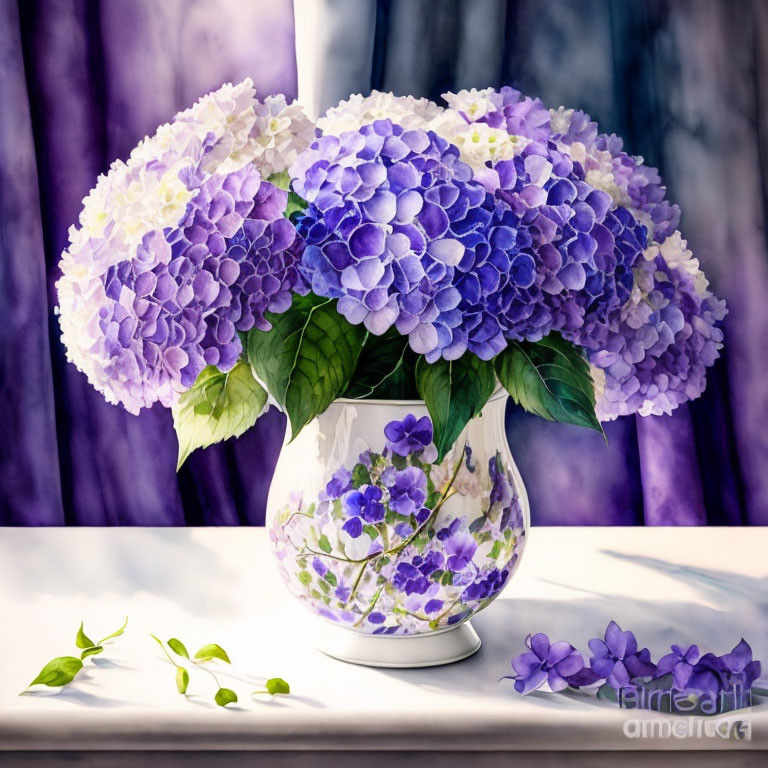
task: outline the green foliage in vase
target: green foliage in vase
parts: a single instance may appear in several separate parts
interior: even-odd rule
[[[451,448],[469,421],[480,412],[494,391],[496,384],[496,377],[492,363],[484,361],[471,354],[466,354],[456,361],[439,360],[431,364],[420,358],[416,366],[416,382],[419,394],[425,402],[433,423],[435,444],[439,463]]]
[[[248,334],[248,358],[255,375],[266,384],[268,390],[289,417],[293,439],[306,424],[328,407],[347,387],[360,355],[366,335],[365,328],[351,324],[336,310],[335,301],[310,295],[294,297],[291,308],[282,314],[267,316],[273,327],[268,333],[255,329]]]
[[[552,333],[538,342],[512,342],[495,360],[495,367],[500,381],[515,401],[526,410],[550,420],[588,427],[603,432],[595,413],[595,393],[588,363],[576,346],[566,341],[558,333]]]

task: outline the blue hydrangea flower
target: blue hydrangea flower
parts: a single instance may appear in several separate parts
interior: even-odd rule
[[[104,275],[104,291],[111,304],[101,310],[100,320],[114,386],[123,388],[122,402],[130,411],[138,411],[137,405],[150,405],[158,397],[167,404],[175,395],[191,386],[205,365],[215,365],[224,372],[232,368],[243,351],[238,331],[249,331],[252,327],[269,328],[264,312],[283,312],[290,303],[291,292],[298,278],[295,228],[283,216],[287,193],[262,180],[254,167],[250,165],[230,174],[209,176],[198,188],[178,226],[163,232],[150,232],[140,241],[135,258],[109,266]]]

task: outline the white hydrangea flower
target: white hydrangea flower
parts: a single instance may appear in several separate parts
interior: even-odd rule
[[[365,98],[360,94],[355,94],[327,112],[317,120],[317,126],[325,133],[337,135],[346,131],[358,130],[362,126],[381,119],[389,119],[394,123],[401,125],[405,130],[416,129],[425,130],[430,123],[443,109],[426,98],[417,99],[411,96],[400,97],[390,93],[375,91]]]
[[[69,228],[70,243],[60,262],[62,276],[57,283],[61,331],[68,358],[110,402],[118,402],[108,371],[115,339],[106,338],[101,326],[101,310],[115,303],[131,307],[134,297],[123,294],[107,297],[105,285],[108,270],[125,261],[141,266],[143,239],[178,225],[203,178],[215,173],[229,174],[252,162],[264,177],[283,170],[312,139],[312,125],[296,104],[288,105],[283,97],[270,97],[262,104],[256,100],[252,80],[246,79],[237,85],[227,84],[200,99],[194,106],[177,114],[173,122],[160,126],[153,136],[142,139],[126,161],[115,161],[85,198],[78,225]],[[134,378],[139,382],[141,375],[128,372],[121,383],[123,405],[134,412],[144,405],[139,385],[134,395],[128,391]],[[179,394],[160,385],[159,400],[169,405]],[[170,260],[170,248],[152,250],[160,264]],[[171,369],[179,360],[167,360]],[[146,272],[158,264],[145,264]]]
[[[305,114],[298,102],[288,103],[283,95],[267,96],[263,102],[255,105],[256,118],[252,131],[254,155],[253,161],[264,178],[268,178],[272,175],[286,171],[295,160],[298,154],[309,146],[315,136],[315,125]]]
[[[550,109],[550,114],[551,118],[550,127],[553,135],[566,134],[570,128],[572,117],[574,113],[575,109],[567,109],[561,106],[557,109]]]
[[[526,138],[509,134],[505,129],[493,128],[484,123],[468,123],[460,113],[454,109],[446,109],[427,126],[440,136],[458,147],[461,160],[469,165],[475,173],[484,170],[488,161],[494,162],[511,159],[523,149],[530,141]]]
[[[451,108],[466,115],[467,119],[471,121],[475,121],[498,109],[497,104],[492,100],[496,92],[493,88],[477,89],[474,88],[470,90],[462,90],[457,93],[449,92],[442,94],[442,96]]]
[[[703,298],[709,295],[709,282],[700,267],[699,261],[687,247],[687,242],[682,236],[681,231],[677,230],[660,243],[653,243],[643,252],[646,260],[652,261],[660,254],[669,266],[686,272],[692,277],[697,294]]]
[[[603,191],[610,195],[615,205],[631,207],[631,201],[625,189],[619,186],[614,175],[613,158],[608,150],[599,150],[593,146],[589,151],[582,142],[575,142],[569,145],[560,144],[558,148],[569,153],[573,161],[580,163],[585,170],[585,180],[590,186]]]

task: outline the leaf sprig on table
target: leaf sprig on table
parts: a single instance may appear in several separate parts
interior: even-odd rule
[[[80,656],[64,656],[55,658],[46,664],[37,676],[22,693],[26,693],[31,686],[42,685],[50,687],[62,687],[72,682],[76,676],[83,668],[85,659],[102,653],[105,646],[124,633],[128,620],[127,616],[122,626],[118,629],[96,642],[89,638],[84,629],[84,622],[82,622],[77,632],[75,642],[77,648],[81,650]]]
[[[178,657],[186,660],[191,664],[206,671],[215,681],[217,688],[214,698],[215,704],[224,707],[239,700],[235,690],[221,686],[218,678],[214,672],[204,664],[216,660],[231,664],[228,654],[220,645],[212,643],[202,646],[191,658],[184,643],[176,638],[171,638],[165,643],[153,634],[151,636],[160,646],[168,659],[176,669],[175,679],[178,692],[184,696],[187,692],[190,680],[189,669],[182,663],[177,662],[169,652],[168,648]],[[269,678],[265,684],[265,689],[253,691],[253,695],[267,693],[271,695],[290,693],[290,686],[286,681],[280,678]]]

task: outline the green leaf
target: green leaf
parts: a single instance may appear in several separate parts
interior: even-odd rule
[[[353,468],[351,475],[353,485],[356,489],[363,485],[368,485],[372,482],[369,470],[364,464],[358,463]]]
[[[433,423],[435,445],[438,452],[438,463],[442,460],[454,444],[469,421],[480,412],[494,391],[496,384],[496,377],[492,363],[481,360],[473,354],[467,353],[455,361],[439,360],[432,364],[427,363],[424,358],[420,358],[416,366],[416,382],[420,396],[425,402]]]
[[[45,685],[51,687],[59,687],[70,683],[82,668],[83,664],[81,660],[76,657],[67,656],[54,659],[44,666],[36,678],[30,683],[30,687],[34,685]]]
[[[81,660],[83,660],[89,656],[96,655],[102,653],[103,649],[102,645],[96,645],[85,649],[81,654]]]
[[[326,553],[331,553],[332,549],[330,542],[325,534],[324,534],[319,537],[318,541],[318,545],[321,550]]]
[[[551,333],[539,342],[510,342],[508,347],[495,359],[496,369],[500,381],[515,401],[526,410],[550,420],[588,427],[603,432],[595,413],[595,394],[588,364],[576,346],[566,341],[558,333]]]
[[[101,645],[105,643],[105,641],[115,638],[123,634],[128,623],[128,618],[127,615],[123,624],[119,629],[107,636],[101,639],[98,644]]]
[[[271,174],[267,179],[268,182],[285,191],[289,190],[291,179],[290,175],[287,170],[285,170],[278,173]]]
[[[290,686],[283,678],[271,678],[266,681],[266,688],[268,693],[272,695],[279,694],[290,694]]]
[[[83,649],[92,647],[96,645],[84,632],[84,624],[81,620],[81,624],[76,637],[76,644],[78,648]]]
[[[202,661],[208,661],[217,658],[229,664],[230,660],[227,654],[223,648],[217,644],[207,644],[200,648],[195,654],[195,659]]]
[[[178,655],[188,659],[190,658],[187,650],[185,646],[181,641],[176,638],[172,638],[167,641],[168,646]]]
[[[215,701],[217,705],[224,707],[231,703],[236,703],[238,700],[236,693],[232,690],[227,688],[220,688],[215,695]]]
[[[406,354],[408,350],[408,337],[401,335],[394,327],[381,336],[368,334],[363,345],[354,375],[343,394],[345,398],[357,399],[368,398],[397,399],[409,399],[417,396],[412,378],[412,369],[410,386],[407,391],[402,391],[405,382]]]
[[[366,333],[363,327],[351,325],[336,309],[336,302],[311,295],[295,296],[291,308],[282,314],[267,316],[273,326],[269,333],[255,329],[250,331],[248,339],[248,357],[254,372],[266,385],[270,393],[289,417],[293,439],[307,423],[327,408],[345,389],[355,368]]]
[[[173,419],[179,445],[177,471],[192,451],[240,435],[253,426],[267,405],[267,393],[254,378],[248,364],[240,360],[228,373],[223,373],[214,366],[208,366],[199,375],[193,386],[182,394],[177,404],[172,407]]]
[[[177,689],[180,694],[185,694],[189,684],[189,672],[183,667],[177,666],[175,678]]]

